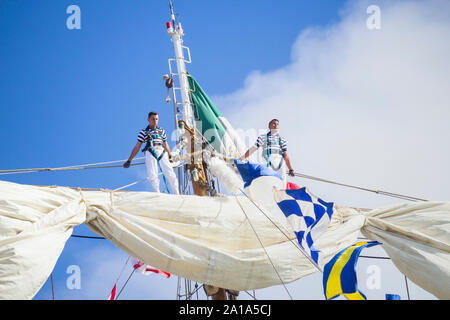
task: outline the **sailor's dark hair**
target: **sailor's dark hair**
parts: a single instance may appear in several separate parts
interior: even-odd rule
[[[270,119],[269,125],[270,127],[270,124],[274,121],[280,122],[279,121],[278,119],[272,119],[271,121]]]
[[[158,113],[154,111],[150,111],[152,112],[149,112],[148,117],[149,118],[153,115],[158,115]]]

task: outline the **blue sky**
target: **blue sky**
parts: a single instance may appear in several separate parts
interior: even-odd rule
[[[0,169],[67,166],[88,163],[126,159],[135,143],[138,132],[146,126],[146,114],[153,109],[160,113],[160,125],[170,133],[173,128],[172,105],[164,102],[166,92],[161,76],[168,72],[167,58],[173,58],[173,48],[165,29],[165,23],[169,18],[168,2],[163,0],[152,1],[132,0],[63,1],[41,0],[26,1],[0,0],[0,104],[1,108],[0,127],[2,155],[0,159]],[[229,113],[233,106],[227,104],[233,96],[248,87],[254,73],[269,75],[290,65],[296,58],[295,43],[306,29],[333,31],[334,27],[341,24],[348,9],[347,1],[335,0],[230,1],[178,0],[173,4],[185,31],[184,44],[190,47],[192,59],[188,69],[211,97],[217,97],[222,112],[233,120],[239,117]],[[105,299],[128,256],[107,241],[70,238],[53,272],[56,299]],[[25,184],[66,186],[115,189],[142,178],[145,172],[142,166],[126,170],[121,168],[9,175],[3,175],[0,179]],[[168,280],[155,276],[136,275],[121,298],[138,299],[175,298],[176,280]],[[66,286],[68,265],[79,265],[84,279],[81,290],[69,290]],[[70,30],[66,27],[67,7],[74,4],[81,8],[81,30]],[[103,264],[106,275],[89,273],[96,256],[101,260],[96,265]],[[48,281],[34,299],[51,299],[51,289]],[[96,235],[82,224],[74,229],[74,234]],[[164,293],[149,289],[145,291],[139,284],[139,278],[151,287],[165,287]],[[149,184],[141,183],[127,190],[151,191]],[[398,283],[393,291],[403,290],[404,279],[393,271]],[[311,288],[311,296],[320,299],[321,287]],[[280,291],[261,294],[268,298],[279,298]],[[363,9],[359,14],[363,21],[368,17]],[[412,189],[413,195],[421,196],[418,189]],[[126,270],[120,281],[127,277],[130,269]],[[366,8],[370,1],[361,1]],[[393,184],[397,189],[403,186]],[[89,282],[96,282],[96,288]]]
[[[173,129],[172,109],[164,102],[165,96],[162,75],[168,72],[167,59],[173,57],[172,45],[165,31],[165,23],[169,18],[167,1],[155,1],[13,1],[0,2],[1,56],[0,66],[2,75],[0,89],[2,112],[1,128],[3,149],[8,150],[1,159],[2,168],[52,167],[127,158],[139,130],[146,126],[146,115],[151,109],[161,113],[160,125],[168,130]],[[300,31],[310,24],[326,24],[338,19],[338,8],[344,1],[286,1],[282,4],[266,1],[196,1],[195,5],[187,1],[176,1],[175,6],[185,29],[185,44],[190,46],[193,61],[188,69],[210,95],[226,94],[235,90],[242,85],[246,75],[253,70],[270,70],[284,64],[290,57],[290,47]],[[47,174],[4,177],[16,182],[40,184],[61,184],[91,187],[115,187],[127,182],[130,173],[114,169],[114,175],[110,172]],[[68,30],[66,26],[66,7],[75,3],[81,8],[81,30]]]

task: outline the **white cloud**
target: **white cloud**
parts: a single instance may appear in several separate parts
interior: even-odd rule
[[[281,132],[288,140],[289,151],[296,171],[346,183],[436,200],[446,200],[450,186],[450,152],[448,146],[450,135],[449,121],[450,115],[450,60],[447,55],[450,48],[450,5],[448,1],[431,0],[427,1],[376,1],[381,10],[381,30],[368,30],[366,26],[366,9],[373,1],[351,2],[342,12],[342,19],[338,24],[303,30],[292,47],[292,61],[283,68],[264,73],[255,71],[248,75],[243,88],[226,96],[214,97],[215,102],[237,129],[265,128],[269,119],[280,118]],[[397,201],[325,186],[305,180],[302,184],[315,185],[312,189],[323,196],[328,195],[339,204],[372,207]]]

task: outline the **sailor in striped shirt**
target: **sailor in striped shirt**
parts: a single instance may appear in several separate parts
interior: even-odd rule
[[[139,151],[143,142],[145,146],[142,150],[145,155],[145,162],[148,174],[148,178],[155,192],[160,192],[160,186],[159,173],[161,172],[164,180],[165,188],[169,193],[178,194],[178,181],[170,162],[171,162],[171,154],[169,146],[167,142],[167,136],[163,128],[158,127],[159,115],[155,112],[150,112],[147,119],[149,124],[147,127],[139,132],[137,140],[138,140],[131,153],[130,156],[123,166],[128,169],[132,160]]]
[[[243,158],[243,160],[247,158],[255,151],[262,146],[263,148],[262,154],[267,166],[269,166],[281,175],[281,176],[285,183],[287,178],[286,173],[286,166],[288,167],[290,176],[294,176],[294,171],[291,165],[289,156],[287,152],[287,145],[286,140],[279,135],[279,120],[273,118],[269,123],[269,132],[258,136],[255,145],[248,149]]]

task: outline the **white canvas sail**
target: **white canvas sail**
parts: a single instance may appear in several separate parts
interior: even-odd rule
[[[203,197],[191,195],[174,195],[145,192],[84,191],[63,187],[39,187],[0,181],[0,299],[31,299],[39,290],[50,274],[74,226],[84,223],[95,232],[111,241],[129,254],[150,265],[175,275],[215,286],[237,290],[250,290],[281,284],[280,277],[285,284],[318,271],[298,250],[290,225],[273,211],[269,213],[277,225],[269,221],[248,198],[241,196]],[[324,263],[340,250],[355,242],[360,230],[370,239],[381,241],[395,264],[413,281],[439,298],[449,299],[450,269],[450,247],[449,242],[450,202],[425,202],[386,207],[366,213],[357,209],[338,207],[327,230],[315,245],[325,254]],[[262,240],[263,248],[251,228],[249,220]],[[289,231],[290,240],[279,232],[279,228]]]

